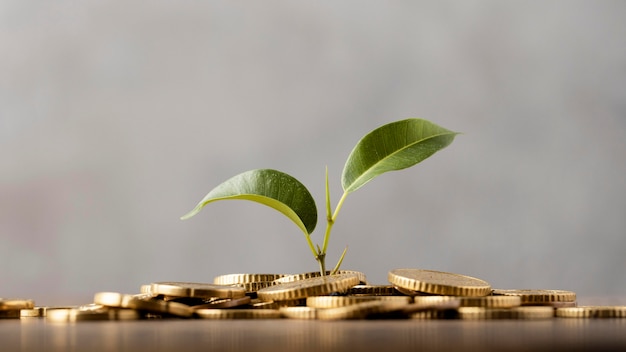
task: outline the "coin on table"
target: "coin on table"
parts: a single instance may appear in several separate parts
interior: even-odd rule
[[[34,308],[26,309],[21,309],[20,312],[20,317],[24,318],[31,317],[45,317],[46,313],[47,307],[32,307]]]
[[[576,302],[576,296],[575,292],[563,290],[532,289],[493,289],[493,295],[498,296],[502,295],[507,296],[519,296],[521,299],[522,305],[530,305],[539,303],[560,302]]]
[[[424,320],[453,319],[458,319],[458,313],[457,309],[429,309],[425,310],[420,310],[413,312],[409,313],[409,318],[414,319],[420,320]]]
[[[459,318],[464,319],[475,320],[498,319],[548,319],[554,317],[554,308],[537,306],[538,307],[526,307],[504,308],[467,307],[462,307],[458,309]]]
[[[129,294],[125,294],[114,292],[99,292],[94,295],[94,303],[100,305],[112,307],[128,308],[128,301],[133,297]]]
[[[302,306],[296,306],[292,307],[282,307],[278,309],[282,317],[292,319],[312,320],[317,319],[317,313],[318,309],[310,307]]]
[[[273,281],[278,279],[287,275],[288,274],[227,274],[225,275],[220,275],[213,278],[213,283],[219,285],[229,285],[249,283]]]
[[[273,301],[263,301],[257,298],[253,299],[252,298],[250,304],[250,308],[255,309],[277,309],[280,307]]]
[[[151,284],[144,284],[140,286],[140,293],[143,294],[152,294],[151,288]]]
[[[453,296],[415,296],[413,299],[414,303],[427,305],[428,304],[437,303],[447,301],[458,300],[461,307],[475,307],[498,308],[509,308],[516,307],[521,305],[521,300],[519,297],[511,296],[487,296],[475,297]]]
[[[243,297],[230,299],[216,299],[204,304],[199,305],[191,306],[191,308],[196,309],[208,309],[206,308],[215,309],[233,308],[239,306],[246,305],[251,303],[251,299],[248,295]]]
[[[278,309],[284,307],[306,306],[306,298],[301,298],[299,299],[290,300],[268,301],[264,301],[259,299],[255,299],[251,300],[250,307],[253,309]]]
[[[449,296],[454,299],[458,299],[461,307],[473,307],[496,308],[508,308],[519,307],[521,304],[521,300],[519,297],[511,296],[485,296],[477,297]],[[415,297],[414,301],[423,300],[428,297]]]
[[[0,312],[0,319],[11,319],[20,318],[21,314],[20,310],[3,310],[1,311]]]
[[[96,320],[135,320],[140,318],[140,315],[137,311],[130,309],[112,308],[96,310],[83,310],[79,308],[60,308],[58,309],[53,309],[47,310],[46,317],[46,321],[57,322],[70,322]]]
[[[523,306],[519,307],[515,307],[511,309],[514,311],[514,318],[519,319],[549,319],[555,317],[555,308],[548,306]]]
[[[247,293],[254,293],[263,288],[275,285],[278,284],[274,281],[260,281],[256,282],[242,283],[234,284],[235,286],[244,288]]]
[[[492,308],[476,307],[459,307],[458,310],[458,316],[460,319],[475,320],[507,319],[513,319],[513,313],[511,309]]]
[[[164,314],[169,314],[181,317],[191,317],[193,314],[193,309],[190,307],[182,303],[166,301],[152,298],[152,297],[146,294],[134,295],[117,293],[115,292],[100,292],[95,294],[94,299],[94,303],[109,307],[122,308],[127,308],[151,313]]]
[[[305,298],[310,296],[327,295],[334,292],[344,292],[349,288],[359,283],[359,275],[355,273],[348,273],[344,274],[339,274],[324,276],[314,277],[297,281],[289,282],[264,288],[258,291],[257,295],[259,299],[267,301],[272,301],[291,300]]]
[[[456,315],[456,309],[460,307],[460,301],[457,297],[452,299],[442,300],[437,301],[433,300],[429,301],[419,301],[409,304],[403,308],[403,313],[410,317],[417,318],[438,318],[432,314],[426,313],[421,316],[417,315],[411,316],[414,314],[426,312],[443,311],[449,311],[454,310]],[[446,296],[440,296],[443,297],[448,297]]]
[[[320,272],[308,272],[306,273],[287,275],[275,280],[276,283],[285,283],[303,280],[317,277],[321,277]],[[358,276],[360,284],[367,284],[367,280],[365,274],[361,272],[357,271],[349,270],[340,270],[334,275],[341,274],[355,274]],[[331,271],[327,271],[325,276],[330,276]]]
[[[35,307],[31,309],[22,309],[20,312],[20,318],[39,317],[46,317],[47,313],[47,311],[57,309],[66,309],[79,308],[75,306],[43,306],[39,307]],[[100,309],[104,308],[100,306],[99,309]]]
[[[218,300],[222,300],[223,298],[206,297],[202,298],[194,297],[186,297],[170,296],[158,295],[153,297],[153,298],[170,302],[175,302],[184,304],[190,306],[194,306],[198,305],[207,304],[213,301]]]
[[[373,316],[387,314],[395,312],[402,312],[402,310],[407,304],[403,302],[398,302],[375,300],[341,307],[333,308],[319,309],[317,313],[318,319],[323,320],[359,319],[363,319],[373,317]]]
[[[90,303],[88,304],[83,305],[76,307],[67,307],[71,309],[74,308],[75,308],[79,310],[86,311],[100,311],[105,310],[108,308],[106,306],[99,304],[94,303]]]
[[[282,317],[277,309],[198,309],[194,312],[199,318],[208,319],[276,319]]]
[[[394,269],[388,273],[388,279],[390,283],[400,288],[414,292],[417,294],[421,292],[423,293],[456,296],[488,296],[491,292],[491,287],[487,282],[473,277],[457,274],[437,271],[417,269]]]
[[[535,306],[546,306],[554,308],[577,307],[576,306],[578,305],[576,301],[573,301],[569,302],[541,302],[523,303],[522,306],[526,306],[530,307]]]
[[[151,284],[151,292],[153,295],[158,294],[183,297],[206,297],[229,298],[236,298],[245,296],[246,292],[244,288],[240,287],[202,283],[178,282],[156,282]]]
[[[350,288],[346,293],[348,295],[376,296],[400,296],[404,294],[399,291],[392,285],[357,285]]]
[[[308,307],[319,308],[333,308],[346,306],[371,301],[377,301],[398,302],[408,304],[413,300],[408,296],[313,296],[311,297],[307,297],[306,304]]]
[[[9,310],[15,310],[26,309],[30,309],[34,307],[34,301],[30,299],[0,299],[0,311]]]
[[[573,307],[557,308],[555,314],[557,317],[568,318],[626,318],[626,306],[581,306],[577,307]]]
[[[193,314],[193,309],[190,307],[182,303],[165,301],[156,299],[146,299],[134,298],[128,301],[128,307],[132,309],[151,313],[164,314],[168,314],[184,318],[190,318]]]

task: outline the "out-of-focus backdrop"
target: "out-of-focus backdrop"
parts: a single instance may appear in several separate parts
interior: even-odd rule
[[[215,275],[242,272],[298,273],[318,269],[300,230],[279,212],[255,203],[233,201],[213,203],[189,221],[178,220],[212,188],[235,174],[254,168],[277,168],[301,180],[317,200],[320,213],[324,213],[324,172],[328,165],[334,207],[341,193],[340,176],[346,157],[361,136],[384,123],[417,116],[462,133],[450,146],[415,167],[381,176],[347,198],[331,236],[328,265],[333,266],[346,244],[349,248],[343,268],[364,271],[372,283],[383,284],[390,269],[404,267],[449,271],[482,278],[497,288],[573,289],[581,297],[626,295],[626,3],[622,1],[244,1],[36,1],[4,0],[0,5],[0,297],[34,298],[41,305],[89,303],[97,291],[138,292],[140,285],[156,281],[211,281]],[[321,244],[325,224],[321,220],[312,238]]]

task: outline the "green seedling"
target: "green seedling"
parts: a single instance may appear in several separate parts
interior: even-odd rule
[[[184,220],[195,215],[209,203],[220,200],[239,199],[254,201],[270,207],[282,213],[294,222],[304,234],[308,245],[319,266],[321,275],[326,273],[325,260],[331,231],[347,196],[378,176],[386,172],[408,168],[422,161],[450,144],[458,133],[446,129],[424,119],[411,118],[390,123],[382,126],[365,135],[356,145],[348,157],[342,173],[342,183],[343,193],[333,212],[331,205],[328,178],[328,170],[326,170],[326,229],[322,246],[314,245],[311,239],[311,235],[315,228],[318,220],[316,204],[310,193],[304,185],[292,176],[276,170],[268,169],[261,169],[246,171],[227,180],[213,189],[199,202],[195,208],[180,218]],[[346,247],[331,273],[336,273],[339,269],[347,251]]]

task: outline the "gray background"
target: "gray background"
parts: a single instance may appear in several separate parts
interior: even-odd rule
[[[403,267],[450,271],[482,278],[497,288],[538,288],[575,290],[580,297],[626,295],[626,180],[626,20],[626,1],[267,1],[259,2],[171,1],[108,1],[96,2],[3,0],[0,7],[0,297],[32,297],[39,304],[87,304],[98,291],[138,292],[140,285],[154,281],[211,281],[215,275],[240,272],[296,273],[318,269],[300,230],[281,214],[261,205],[239,201],[213,203],[195,218],[179,221],[209,190],[231,176],[253,168],[276,168],[297,177],[309,188],[323,214],[324,170],[329,167],[334,207],[341,193],[340,174],[349,151],[364,134],[383,124],[408,117],[422,117],[462,134],[448,147],[414,168],[381,176],[348,197],[334,229],[327,261],[332,267],[346,244],[350,246],[343,268],[364,271],[372,283],[385,283],[388,270]],[[322,243],[323,222],[313,235],[315,243]]]

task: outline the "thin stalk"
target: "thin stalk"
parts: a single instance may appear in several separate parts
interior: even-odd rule
[[[338,214],[348,194],[349,193],[344,191],[344,192],[338,203],[332,216],[327,219],[327,226],[324,238],[322,249],[322,253],[326,253],[327,248],[330,235],[332,228],[336,220]]]
[[[325,177],[326,177],[325,183],[326,195],[326,215],[327,219],[330,219],[332,215],[331,212],[332,212],[331,208],[330,193],[328,175],[328,167],[326,167],[326,173]]]
[[[327,225],[322,248],[317,248],[317,254],[313,253],[320,266],[320,274],[324,277],[326,273],[325,264],[325,258],[329,240],[331,231],[338,214],[347,196],[348,192],[345,191],[339,201],[333,214],[331,207],[330,192],[328,177],[328,168],[326,167],[325,183],[326,191],[326,209]],[[346,247],[331,274],[336,273],[340,266],[345,256],[348,247]]]
[[[305,237],[312,253],[313,253],[313,256],[317,259],[320,254],[315,248],[315,247],[312,242],[309,234],[305,232]],[[319,246],[318,247],[319,249]]]
[[[320,268],[320,272],[321,276],[325,276],[326,275],[325,262],[325,253],[324,255],[320,255],[316,257],[317,260]]]
[[[343,261],[345,256],[348,249],[347,245],[333,270],[332,269],[331,275],[332,275],[336,274],[340,267]]]

